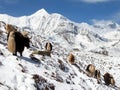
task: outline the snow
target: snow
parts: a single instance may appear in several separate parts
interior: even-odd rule
[[[25,30],[29,31],[31,37],[30,49],[25,48],[22,57],[18,54],[18,56],[13,56],[11,52],[8,51],[7,46],[7,35],[2,22],[0,22],[0,29],[3,33],[0,36],[0,73],[1,71],[0,78],[0,90],[46,90],[45,87],[48,90],[120,90],[120,61],[119,63],[120,57],[120,49],[119,45],[120,45],[119,39],[120,35],[119,28],[119,24],[108,21],[107,22],[103,21],[99,22],[95,21],[93,25],[90,25],[86,23],[76,23],[59,14],[55,13],[51,14],[47,13],[47,10],[42,9],[29,16],[15,17],[10,16],[5,14],[0,14],[0,21],[4,21],[5,23],[9,23],[15,25],[19,27],[20,31]],[[85,72],[86,68],[88,64],[94,64],[96,68],[100,70],[103,77],[106,72],[112,74],[115,80],[115,86],[110,86],[112,85],[107,86],[104,81],[102,76],[102,82],[99,85],[94,77],[88,77]],[[45,50],[45,43],[49,41],[52,43],[53,47],[52,54],[51,52],[51,57],[47,56],[37,55],[33,56],[40,61],[35,61],[30,57],[31,53],[35,50]],[[75,61],[76,65],[71,65],[67,60],[68,54],[72,52],[75,57]],[[103,51],[107,51],[108,54],[104,54]]]

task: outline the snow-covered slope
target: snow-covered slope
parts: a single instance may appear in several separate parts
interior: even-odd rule
[[[0,21],[4,21],[0,22],[0,73],[1,71],[0,78],[0,90],[120,90],[120,74],[119,76],[120,69],[120,65],[119,61],[120,57],[120,50],[119,45],[120,45],[119,36],[119,25],[111,22],[111,24],[109,23],[105,24],[98,24],[90,25],[86,23],[76,23],[69,20],[65,17],[59,14],[55,13],[51,14],[47,13],[43,8],[30,16],[14,17],[7,15],[0,14]],[[6,32],[4,28],[4,23],[3,22],[12,24],[12,25],[16,25],[19,29],[20,30],[27,30],[32,38],[31,39],[31,48],[29,49],[25,49],[22,57],[18,56],[14,56],[8,51],[7,46],[7,39],[6,41],[7,36]],[[105,85],[105,83],[102,76],[102,79],[100,85],[94,77],[89,77],[85,74],[85,70],[88,64],[93,64],[97,67],[96,68],[100,70],[102,75],[103,75],[107,72],[111,73],[113,76],[115,80],[115,86],[109,86]],[[31,53],[35,50],[44,50],[45,43],[49,41],[52,43],[53,47],[52,54],[51,52],[51,57],[47,56],[35,55],[35,57],[39,60],[35,61],[30,57]],[[68,62],[67,58],[69,53],[73,53],[75,57],[75,61],[76,65],[72,65]],[[103,32],[99,31],[102,30],[106,30],[107,31]],[[107,54],[103,53],[107,51]],[[107,30],[109,28],[111,30]]]

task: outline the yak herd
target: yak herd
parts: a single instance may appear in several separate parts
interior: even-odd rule
[[[17,31],[17,28],[10,24],[5,24],[5,28],[7,33],[7,41],[8,49],[13,55],[17,55],[17,52],[21,53],[20,54],[21,57],[22,55],[23,50],[24,52],[24,47],[30,48],[30,38],[28,37],[28,33],[24,32],[21,33],[20,31]],[[100,84],[101,79],[101,75],[102,76],[100,72],[100,70],[96,69],[94,65],[93,64],[89,64],[86,69],[86,72],[87,76],[96,78]],[[110,84],[114,86],[115,85],[115,81],[112,75],[108,73],[105,73],[103,76],[105,84],[107,85],[111,85]],[[68,62],[69,62],[73,65],[75,63],[75,59],[73,54],[71,52],[68,56]],[[46,43],[45,47],[47,51],[51,51],[52,49],[52,44],[48,42],[49,43]]]
[[[86,72],[87,76],[96,78],[99,84],[100,83],[102,79],[101,75],[102,76],[100,72],[100,70],[96,69],[94,65],[93,64],[89,64],[86,68],[85,74]],[[107,72],[103,75],[103,76],[105,84],[108,85],[116,86],[115,85],[115,81],[112,75]],[[71,52],[68,56],[68,62],[73,65],[75,64],[75,58],[73,54]]]

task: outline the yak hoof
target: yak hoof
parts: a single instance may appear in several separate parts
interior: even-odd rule
[[[17,54],[15,53],[12,54],[15,56],[17,56]]]

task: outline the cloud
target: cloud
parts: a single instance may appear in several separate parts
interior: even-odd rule
[[[109,2],[114,0],[79,0],[86,3],[96,3],[105,2]]]
[[[101,20],[93,19],[92,22],[93,25],[98,25],[103,26],[108,25],[114,22],[112,21],[114,20]]]
[[[116,22],[120,23],[120,12],[117,13],[113,15],[112,16],[112,20]]]
[[[94,19],[91,20],[91,23],[94,24],[105,24],[105,25],[112,22],[117,23],[119,23],[120,25],[120,11],[115,13],[114,13],[109,16],[108,17],[108,18],[100,20]]]

